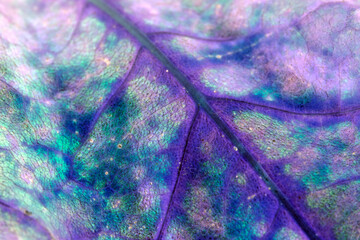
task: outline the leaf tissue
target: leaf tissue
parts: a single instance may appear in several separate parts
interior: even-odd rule
[[[205,240],[209,239],[260,240],[360,240],[360,80],[360,3],[354,0],[336,1],[316,0],[0,0],[0,240]]]

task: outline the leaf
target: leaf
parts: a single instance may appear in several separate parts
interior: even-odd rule
[[[360,239],[358,200],[359,169],[358,165],[359,143],[357,46],[358,12],[356,4],[301,1],[244,2],[240,1],[115,1],[92,0],[88,1],[16,1],[0,3],[0,24],[7,27],[0,31],[0,196],[2,239],[298,239]]]

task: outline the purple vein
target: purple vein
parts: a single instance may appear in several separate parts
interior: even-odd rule
[[[245,159],[271,190],[274,195],[287,210],[303,231],[311,240],[320,239],[311,226],[290,202],[285,195],[271,178],[265,170],[255,158],[249,152],[231,129],[229,125],[218,115],[209,103],[205,95],[198,90],[190,81],[160,49],[150,40],[148,36],[123,17],[116,9],[102,0],[88,0],[111,17],[114,20],[123,27],[161,62],[185,89],[199,107],[203,109],[206,114],[211,118],[229,139],[238,149],[241,156]]]
[[[270,106],[262,104],[255,103],[247,101],[234,99],[208,96],[207,98],[210,100],[217,100],[235,102],[242,104],[252,105],[251,106],[263,108],[281,112],[289,114],[304,116],[340,116],[345,115],[349,113],[358,111],[360,110],[360,106],[358,106],[337,111],[329,112],[297,112],[284,109]]]
[[[175,36],[192,39],[195,40],[210,42],[220,42],[218,43],[233,41],[237,39],[236,37],[222,38],[209,38],[198,36],[194,36],[182,33],[177,33],[171,32],[161,31],[159,32],[152,32],[147,34],[150,36],[167,35],[171,36],[169,37]]]
[[[162,239],[164,232],[167,218],[169,217],[171,207],[173,204],[175,194],[180,178],[185,160],[186,152],[188,144],[190,139],[191,133],[195,124],[195,121],[197,117],[198,113],[198,109],[197,108],[193,118],[191,122],[190,128],[189,128],[185,142],[185,143],[182,156],[180,162],[178,169],[177,175],[174,186],[172,192],[170,196],[169,203],[168,203],[165,215],[162,221],[160,224],[161,227],[159,232],[155,238],[155,239],[159,240]]]

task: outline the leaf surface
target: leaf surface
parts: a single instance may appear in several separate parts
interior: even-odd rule
[[[0,208],[3,239],[295,239],[358,239],[359,210],[358,201],[359,168],[358,163],[359,146],[357,33],[359,22],[357,6],[353,2],[330,3],[319,1],[157,1],[100,1],[17,1],[0,3],[0,23],[8,27],[0,31],[0,115]]]

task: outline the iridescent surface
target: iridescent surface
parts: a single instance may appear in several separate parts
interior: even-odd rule
[[[200,37],[223,38],[230,38],[249,33],[261,29],[274,29],[280,27],[285,27],[296,19],[300,17],[305,13],[313,10],[323,3],[334,2],[330,0],[322,0],[318,1],[308,0],[297,0],[293,1],[285,0],[183,0],[141,0],[137,1],[127,0],[110,0],[109,2],[116,7],[146,32],[167,32],[178,33]],[[353,4],[357,1],[349,0],[347,2]]]
[[[355,210],[359,209],[358,185],[360,177],[359,147],[360,137],[358,112],[330,117],[332,115],[307,115],[285,112],[277,110],[270,110],[265,107],[255,107],[251,105],[239,103],[235,101],[215,101],[214,105],[237,133],[242,141],[247,142],[247,146],[250,151],[261,163],[283,192],[290,198],[292,202],[325,239],[358,239],[356,225],[359,220],[359,213]],[[327,231],[331,228],[335,229],[334,232]]]
[[[359,50],[360,11],[356,1],[314,1],[178,0],[174,1],[162,0],[88,0],[2,0],[0,6],[0,83],[0,239],[8,240],[19,239],[90,239],[107,240],[144,239],[272,239],[276,240],[321,239],[360,239],[360,179]]]
[[[237,150],[222,134],[210,119],[204,113],[200,112],[192,124],[192,132],[189,136],[178,183],[172,204],[169,205],[169,218],[165,224],[163,239],[280,239],[285,234],[293,235],[295,239],[307,239],[290,216],[285,211],[260,178],[254,172],[248,164],[244,162]],[[284,239],[291,239],[289,236]]]
[[[343,109],[351,109],[359,107],[358,101],[359,97],[358,71],[359,57],[357,40],[359,36],[358,28],[359,22],[358,9],[353,5],[346,3],[328,3],[319,6],[311,12],[305,13],[286,26],[270,27],[263,27],[250,33],[242,35],[234,40],[226,40],[202,39],[180,35],[167,34],[155,35],[154,39],[179,68],[188,74],[190,79],[204,94],[215,97],[228,98],[259,104],[297,111],[315,112],[322,111],[334,112]]]

